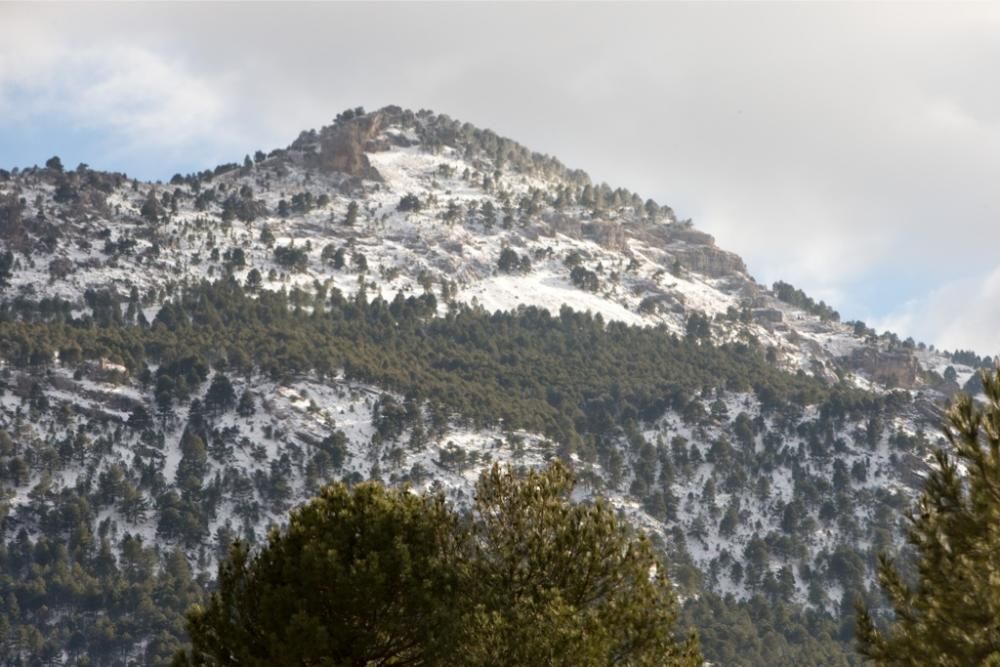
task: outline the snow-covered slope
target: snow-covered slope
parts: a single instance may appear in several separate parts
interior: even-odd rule
[[[593,452],[572,455],[581,481],[580,496],[603,495],[662,542],[686,587],[695,590],[700,576],[708,587],[740,597],[759,590],[834,612],[848,587],[871,587],[874,552],[900,542],[896,511],[911,501],[934,438],[926,436],[943,400],[970,380],[979,359],[948,354],[868,330],[862,323],[842,323],[817,304],[757,284],[739,259],[663,205],[599,183],[515,144],[440,116],[388,108],[302,134],[289,148],[165,183],[141,183],[120,175],[46,167],[0,172],[0,237],[9,255],[0,258],[4,318],[35,317],[16,304],[107,317],[147,324],[189,285],[231,277],[249,289],[313,295],[434,295],[441,317],[459,303],[508,312],[523,306],[590,311],[601,318],[711,342],[759,345],[774,366],[886,397],[892,411],[871,415],[813,405],[790,411],[764,407],[753,393],[708,388],[685,405],[591,443]],[[36,535],[62,489],[94,489],[94,531],[113,536],[140,535],[147,544],[180,545],[203,572],[211,573],[220,551],[235,535],[256,539],[327,479],[376,479],[442,490],[458,503],[467,502],[479,470],[496,461],[535,467],[556,455],[560,446],[535,432],[470,428],[460,415],[433,428],[421,405],[409,406],[404,428],[380,430],[384,406],[405,404],[404,396],[334,374],[232,377],[232,392],[248,402],[207,410],[214,371],[191,399],[165,416],[157,411],[155,387],[111,358],[81,362],[58,358],[28,366],[4,358],[0,413],[10,538],[21,529]],[[203,492],[199,518],[185,523],[183,491],[193,478]]]
[[[855,327],[826,319],[784,302],[749,276],[739,258],[716,247],[711,237],[674,218],[673,211],[623,191],[523,169],[456,147],[421,143],[442,121],[389,109],[303,135],[292,147],[241,167],[231,165],[212,178],[175,178],[168,184],[138,183],[117,175],[26,169],[0,180],[0,196],[8,198],[8,240],[15,253],[15,268],[5,295],[32,299],[59,297],[80,305],[87,290],[111,290],[123,297],[137,289],[149,320],[173,288],[230,273],[242,282],[256,270],[262,289],[337,289],[350,296],[364,286],[371,295],[418,294],[426,290],[440,294],[441,313],[450,299],[502,311],[533,304],[556,312],[564,305],[630,324],[663,325],[682,335],[692,312],[708,316],[716,340],[756,339],[776,349],[778,364],[811,373],[864,347],[908,349],[897,341],[872,339],[867,331],[855,336]],[[326,153],[340,154],[321,138],[353,123],[371,129],[361,154],[368,165],[362,176],[317,167]],[[941,374],[952,363],[944,354],[912,350],[919,368]],[[503,270],[497,265],[505,248],[525,263]],[[46,233],[45,242],[24,247],[32,227]],[[282,262],[275,250],[294,247],[296,255]],[[902,382],[908,389],[925,383],[928,377],[913,377]],[[858,375],[871,375],[861,363],[852,368]],[[358,205],[350,225],[346,224],[351,203]],[[963,368],[958,380],[967,380],[973,369]],[[573,267],[581,268],[576,285],[571,277]],[[343,248],[343,267],[333,258]],[[143,205],[157,200],[144,218]]]

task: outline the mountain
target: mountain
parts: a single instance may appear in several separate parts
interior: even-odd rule
[[[788,284],[760,285],[741,260],[663,204],[608,186],[509,140],[435,113],[388,107],[375,112],[348,109],[329,126],[302,133],[289,147],[154,184],[49,160],[45,166],[0,171],[0,488],[4,493],[0,586],[4,661],[92,664],[163,663],[183,640],[182,613],[209,590],[218,560],[235,537],[256,542],[328,479],[374,479],[441,491],[462,507],[480,470],[495,461],[533,467],[558,456],[578,472],[580,499],[602,495],[660,545],[710,661],[726,665],[860,664],[852,646],[854,596],[879,603],[873,571],[877,552],[902,546],[901,517],[921,486],[945,401],[963,386],[975,393],[975,370],[991,362],[970,352],[947,353],[851,322]]]

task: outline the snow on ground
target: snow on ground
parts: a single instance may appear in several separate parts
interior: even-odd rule
[[[556,314],[564,304],[579,312],[587,311],[600,315],[607,321],[617,321],[640,326],[646,323],[646,319],[615,302],[610,302],[598,295],[577,289],[563,276],[540,271],[527,275],[502,275],[488,278],[463,291],[463,299],[471,303],[477,303],[489,311],[501,310],[508,311],[524,305],[540,306]]]

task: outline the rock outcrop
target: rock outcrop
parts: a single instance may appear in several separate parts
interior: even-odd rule
[[[719,249],[711,235],[681,223],[646,225],[636,230],[636,237],[667,250],[684,268],[712,278],[719,278],[746,273],[746,267],[742,259],[736,254]]]
[[[372,166],[365,153],[372,150],[378,150],[383,147],[376,144],[376,139],[382,127],[383,115],[377,112],[358,117],[349,121],[338,123],[325,129],[320,138],[320,152],[315,158],[317,162],[316,167],[328,172],[339,172],[352,176],[381,181],[379,174]]]
[[[891,387],[910,389],[917,385],[920,374],[920,366],[915,356],[909,350],[880,350],[869,347],[864,347],[856,350],[847,359],[849,366],[864,373],[871,379]]]
[[[581,233],[583,238],[588,239],[609,250],[620,251],[624,249],[626,244],[626,235],[622,224],[616,222],[602,221],[594,221],[596,222],[584,223],[581,227]]]
[[[676,248],[671,248],[672,253],[684,268],[712,278],[721,278],[737,273],[746,273],[746,267],[743,261],[739,256],[712,246],[699,245]]]

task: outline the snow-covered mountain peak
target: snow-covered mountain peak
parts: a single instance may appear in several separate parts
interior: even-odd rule
[[[363,288],[369,296],[434,292],[442,314],[451,302],[479,305],[491,311],[534,305],[556,313],[563,305],[600,314],[605,320],[665,328],[681,336],[697,328],[716,341],[752,341],[771,350],[776,363],[836,381],[847,372],[858,377],[861,385],[917,388],[930,382],[944,390],[973,373],[945,356],[878,336],[859,323],[841,324],[831,308],[782,283],[772,290],[753,281],[740,257],[717,247],[713,238],[675,215],[672,208],[623,189],[592,183],[588,175],[495,134],[429,111],[414,112],[392,106],[368,113],[359,108],[342,112],[329,126],[302,132],[291,145],[188,176],[177,174],[167,183],[140,183],[121,174],[65,169],[60,165],[0,172],[0,236],[14,255],[8,292],[29,299],[59,297],[80,308],[88,290],[111,290],[123,299],[138,290],[150,321],[171,288],[228,275],[265,289],[336,290],[351,296]],[[949,365],[957,372],[950,384],[938,382]]]
[[[444,491],[457,504],[467,501],[477,472],[494,461],[534,467],[557,455],[572,463],[580,479],[579,498],[600,494],[662,544],[685,595],[709,589],[741,599],[760,594],[838,614],[839,598],[873,585],[872,553],[901,539],[891,513],[912,499],[924,471],[943,400],[965,385],[975,391],[975,371],[987,361],[969,352],[947,354],[852,322],[788,284],[759,285],[741,260],[665,205],[604,184],[507,139],[441,115],[388,107],[372,113],[352,109],[321,130],[303,132],[290,146],[154,184],[49,160],[44,168],[0,170],[0,489],[6,499],[6,542],[49,539],[78,544],[83,564],[97,562],[94,534],[116,554],[134,553],[135,541],[180,552],[207,577],[233,536],[256,539],[325,481],[373,478]],[[54,627],[80,610],[61,604],[31,622]],[[117,648],[116,657],[150,651],[141,632]]]

